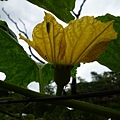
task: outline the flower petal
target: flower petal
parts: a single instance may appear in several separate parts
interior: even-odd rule
[[[113,21],[107,22],[108,23],[103,23],[95,19],[94,18],[94,17],[85,16],[80,19],[74,20],[76,21],[71,21],[67,27],[65,29],[65,37],[67,46],[66,51],[64,62],[66,64],[77,64],[81,62],[90,62],[96,60],[101,52],[104,51],[107,45],[108,41],[109,41],[116,38],[117,37],[117,33],[114,31],[113,26]]]
[[[53,63],[55,64],[60,62],[60,61],[64,56],[66,47],[66,43],[64,39],[64,31],[62,25],[59,24],[51,14],[45,13],[44,21],[41,23],[35,26],[35,27],[33,31],[33,40],[35,43],[39,48],[39,49],[40,50],[36,49],[37,51],[41,56],[42,57],[49,62]]]

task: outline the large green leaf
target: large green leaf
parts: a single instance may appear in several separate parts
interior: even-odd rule
[[[52,65],[48,63],[49,64],[44,65],[42,68],[42,78],[44,82],[44,85],[46,85],[50,84],[51,81],[54,80],[54,71]]]
[[[74,9],[75,5],[75,0],[26,0],[38,6],[47,10],[51,12],[55,15],[60,19],[67,23],[75,18],[73,16],[70,12],[71,11]]]
[[[38,76],[39,72],[38,68],[36,64],[27,54],[24,50],[7,32],[0,28],[0,71],[5,73],[6,75],[6,79],[4,80],[21,86],[25,87],[32,81],[38,81]]]
[[[115,30],[118,34],[118,36],[116,40],[111,41],[108,45],[108,47],[106,51],[101,54],[98,60],[98,62],[106,66],[111,69],[111,70],[120,72],[120,17],[116,17],[112,15],[108,14],[104,15],[106,16],[100,16],[95,19],[97,19],[103,22],[107,22],[113,20],[114,20],[114,22],[113,26]]]
[[[17,37],[11,29],[10,29],[5,21],[0,20],[0,28],[4,30],[5,31],[10,35],[18,42]]]

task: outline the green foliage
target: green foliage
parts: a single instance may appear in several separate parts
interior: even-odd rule
[[[50,84],[51,81],[54,80],[54,73],[52,65],[48,63],[49,64],[45,64],[42,68],[42,78],[44,82],[44,85],[46,85]]]
[[[21,114],[26,112],[27,114],[28,110],[30,110],[30,108],[27,110],[25,112],[26,105],[28,104],[21,103],[19,104],[12,104],[6,105],[0,104],[0,120],[7,120],[5,119],[10,120],[16,120],[19,116],[19,118],[22,117]],[[26,98],[24,96],[11,92],[8,91],[9,95],[8,93],[8,97],[11,97],[13,101],[14,98],[14,100]],[[1,95],[0,97],[2,97]]]
[[[95,72],[91,72],[92,78],[92,82],[81,82],[77,84],[77,91],[78,95],[80,93],[85,93],[101,91],[110,90],[118,89],[119,91],[120,87],[120,73],[114,72],[104,72],[103,74],[99,74]],[[103,96],[102,97],[102,93],[100,97],[91,97],[80,99],[81,100],[88,102],[95,103],[93,104],[98,104],[102,106],[108,107],[113,109],[120,110],[120,95]],[[89,113],[85,112],[81,112],[82,116],[83,116],[84,120],[92,120],[96,119],[98,120],[98,117],[101,120],[106,120],[107,118],[97,115],[91,113],[91,112]],[[116,118],[115,120],[117,120]]]
[[[98,62],[108,67],[112,70],[115,71],[120,72],[120,63],[119,65],[120,59],[120,17],[116,17],[112,15],[108,14],[104,15],[106,16],[100,16],[95,19],[97,19],[103,22],[107,22],[113,20],[114,20],[114,22],[113,26],[115,30],[118,34],[118,36],[116,40],[111,41],[108,45],[108,46],[107,50],[100,55]]]
[[[95,72],[91,72],[92,77],[92,81],[90,82],[86,82],[84,81],[77,84],[77,91],[78,93],[91,92],[101,91],[115,89],[120,89],[120,73],[114,72],[104,72],[103,74],[99,74]]]
[[[11,82],[17,85],[25,87],[31,82],[34,81],[38,81],[38,68],[34,61],[31,59],[30,58],[23,49],[15,40],[9,33],[8,30],[10,29],[5,30],[0,28],[0,71],[5,73],[6,74],[6,78],[5,81]],[[6,28],[6,24],[4,27],[2,23],[2,28]]]
[[[81,109],[76,111],[74,108],[71,112],[71,110],[66,109],[66,107],[60,108],[62,107],[58,106],[58,108],[52,109],[51,108],[47,110],[45,114],[41,114],[41,118],[43,117],[45,118],[49,118],[50,120],[50,115],[54,117],[58,116],[59,113],[63,114],[57,119],[60,120],[62,115],[63,118],[69,119],[70,116],[73,120],[75,119],[84,118],[84,120],[89,120],[93,118],[100,118],[103,120],[107,120],[101,118],[105,118],[97,115],[93,115],[93,113],[98,113],[94,111],[99,107],[101,106],[94,106],[94,104],[89,104],[89,102],[95,103],[96,104],[103,105],[107,107],[112,107],[110,108],[118,109],[119,107],[119,100],[120,102],[119,96],[115,95],[116,97],[113,96],[109,97],[97,97],[99,98],[94,97],[92,100],[92,98],[84,99],[79,99],[81,100],[88,101],[88,102],[85,106],[85,102],[84,102],[77,100],[76,99],[73,103],[71,100],[59,101],[54,101],[50,100],[49,102],[53,104],[55,103],[59,104],[61,102],[63,103],[59,105],[64,105],[66,104],[64,103],[68,104],[65,106],[69,107],[67,106],[73,107],[73,104],[77,106],[77,109]],[[100,82],[99,88],[103,87],[104,85],[107,89],[110,84],[111,86],[108,88],[110,89],[114,88],[112,87],[113,85],[116,87],[116,84],[119,86],[118,81],[117,84],[116,82],[119,78],[120,75],[115,73],[109,74],[110,73],[105,73],[103,77],[99,77],[100,75],[97,77],[97,74],[94,74],[96,79],[97,78],[100,78],[96,82],[94,78],[94,84],[88,83],[86,86],[90,86],[86,92],[85,90],[85,86],[82,87],[79,87],[79,90],[83,92],[82,93],[85,92],[87,93],[90,89],[96,91],[96,85],[99,84],[98,81]],[[34,114],[34,105],[31,103],[22,103],[18,104],[10,104],[10,106],[11,107],[7,108],[7,104],[5,110],[11,113],[11,114],[13,113],[15,115],[19,113],[26,113],[27,115],[31,114],[37,118],[36,114]],[[13,95],[12,95],[8,97],[12,97],[14,100],[19,99],[17,100],[24,99],[25,97],[23,96],[22,96],[15,94],[12,92]],[[40,94],[35,92],[31,91],[32,94],[30,96],[30,92],[27,94],[26,94],[26,99],[28,95],[30,97],[34,96],[34,99],[36,95],[37,99],[39,96],[39,94],[41,99],[41,95]],[[118,113],[120,112],[118,111],[119,112],[114,111],[116,113],[114,114],[112,112],[111,110],[111,115],[109,112],[108,116],[114,117],[117,115],[118,118],[118,114],[115,114]],[[43,107],[39,107],[40,111],[42,111],[44,110]],[[116,79],[115,84],[114,84],[113,79],[114,78]],[[110,104],[116,101],[117,104],[112,104]],[[88,111],[89,113],[81,111],[82,110]],[[2,107],[0,108],[4,107],[4,104],[1,104]],[[102,108],[103,111],[107,108]],[[84,88],[84,91],[82,91],[82,89],[80,88]],[[109,84],[106,86],[106,83]],[[44,105],[44,100],[43,103],[42,105]],[[91,112],[89,112],[89,109],[90,109]],[[108,82],[104,82],[105,80]],[[106,89],[102,89],[103,91]],[[113,83],[112,86],[111,83],[112,83]],[[23,91],[22,88],[21,91]],[[107,101],[107,102],[105,101],[106,99]],[[118,103],[118,106],[117,108],[117,105]],[[110,99],[113,98],[115,99]],[[32,119],[27,119],[30,120]],[[33,94],[35,93],[35,95]],[[45,94],[44,96],[46,96]],[[80,101],[80,105],[79,103]],[[90,108],[91,106],[91,110]],[[46,120],[48,119],[44,119]]]
[[[60,19],[67,23],[71,20],[75,19],[74,18],[70,12],[71,11],[74,9],[75,5],[75,0],[68,0],[70,1],[66,0],[26,0],[38,6],[47,10],[51,12],[55,15]]]
[[[57,107],[54,109],[46,112],[43,116],[44,119],[45,117],[45,120],[69,120],[69,116],[68,113],[69,115],[68,111],[70,111],[66,108],[62,107],[58,106],[60,107]]]
[[[77,68],[80,67],[80,63],[79,65],[74,65],[71,71],[71,77],[75,78],[77,73]]]
[[[2,29],[10,35],[17,41],[18,41],[17,38],[17,37],[14,32],[10,29],[5,21],[1,21],[0,19],[0,28]]]
[[[70,110],[64,107],[59,106],[57,107],[53,110],[50,110],[44,113],[43,118],[46,120],[106,120],[105,117],[99,116],[94,114],[88,113],[78,110],[74,109]]]

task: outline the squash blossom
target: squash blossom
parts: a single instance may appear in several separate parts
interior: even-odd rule
[[[67,27],[63,28],[63,26],[56,21],[56,20],[51,14],[45,13],[44,21],[41,23],[37,24],[33,30],[32,36],[33,40],[34,41],[27,39],[20,34],[20,39],[22,39],[27,42],[29,46],[33,47],[43,59],[54,65],[54,79],[58,87],[57,91],[57,95],[61,95],[62,90],[65,85],[69,82],[70,78],[71,70],[71,66],[78,64],[81,62],[85,63],[94,61],[98,59],[100,53],[102,53],[107,48],[107,44],[113,39],[116,39],[117,35],[113,28],[113,22],[115,21],[111,21],[106,23],[102,23],[102,22],[97,20],[93,17],[86,16],[81,18],[82,19],[77,19],[70,22]]]
[[[81,19],[77,19],[70,22],[67,27],[63,28],[63,26],[56,21],[56,20],[51,14],[45,13],[44,21],[41,23],[37,24],[33,30],[32,36],[33,40],[34,41],[27,39],[20,34],[20,39],[22,39],[27,42],[29,46],[33,47],[38,53],[41,57],[50,63],[56,65],[71,66],[77,64],[81,62],[85,63],[90,62],[97,60],[100,54],[101,53],[106,50],[107,46],[107,45],[112,39],[116,39],[117,35],[113,28],[113,22],[115,21],[111,21],[106,23],[102,23],[101,21],[97,20],[93,17],[87,16],[82,17]]]

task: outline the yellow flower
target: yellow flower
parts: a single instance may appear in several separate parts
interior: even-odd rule
[[[102,22],[97,20],[92,17],[87,16],[80,18],[82,19],[77,19],[70,22],[67,27],[63,28],[55,19],[51,14],[45,13],[44,21],[41,23],[37,24],[33,30],[33,35],[32,33],[33,41],[30,40],[25,38],[20,34],[20,39],[22,39],[25,41],[39,53],[39,55],[47,61],[53,64],[62,65],[73,65],[77,64],[81,62],[85,63],[94,61],[98,59],[100,53],[104,51],[107,47],[108,42],[112,40],[112,39],[116,39],[117,35],[113,28],[113,22],[115,21],[111,21],[106,23],[102,23]]]

